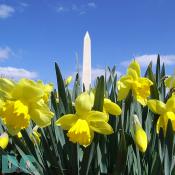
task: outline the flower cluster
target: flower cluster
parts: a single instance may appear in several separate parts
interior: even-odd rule
[[[8,131],[11,135],[15,135],[21,132],[19,131],[28,127],[31,119],[40,127],[44,127],[50,125],[53,114],[50,110],[48,106],[48,102],[51,90],[52,90],[52,85],[50,84],[45,85],[40,81],[36,82],[31,80],[25,79],[21,79],[20,81],[16,82],[5,78],[1,78],[0,81],[0,92],[1,96],[0,103],[0,116],[3,122],[6,126],[8,130]]]
[[[53,84],[45,84],[41,81],[36,81],[25,79],[18,80],[18,82],[4,78],[0,78],[0,117],[7,128],[8,133],[13,136],[16,135],[20,138],[22,137],[20,131],[27,128],[32,120],[36,125],[30,135],[31,140],[35,144],[39,144],[40,140],[41,134],[37,131],[39,127],[45,127],[51,124],[51,120],[53,115],[49,108],[49,102],[50,94],[53,88]],[[114,133],[113,129],[109,123],[109,114],[116,116],[120,116],[122,112],[121,107],[109,99],[104,97],[102,113],[93,109],[94,103],[94,95],[92,91],[90,92],[83,92],[75,100],[75,114],[65,114],[58,119],[55,124],[65,130],[67,130],[67,135],[70,141],[74,143],[77,143],[86,147],[91,144],[95,133],[107,135]],[[117,91],[118,89],[117,100],[120,101],[126,99],[130,91],[134,100],[141,104],[144,108],[147,105],[152,112],[159,115],[156,126],[157,133],[159,133],[161,127],[163,130],[165,136],[169,119],[175,132],[175,93],[172,93],[166,103],[163,102],[156,99],[149,99],[150,93],[150,89],[153,84],[153,82],[146,77],[141,76],[140,66],[136,60],[133,60],[128,67],[126,75],[122,76],[117,83]],[[134,131],[134,140],[140,151],[145,152],[147,148],[148,141],[147,136],[137,116],[134,114],[132,119]],[[7,146],[9,138],[7,132],[0,135],[0,147],[4,149]],[[165,86],[170,89],[175,89],[175,79],[173,75],[165,80]],[[73,77],[69,76],[64,82],[66,88],[71,82]],[[58,99],[56,103],[60,103]]]

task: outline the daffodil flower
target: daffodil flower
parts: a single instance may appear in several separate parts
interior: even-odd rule
[[[94,132],[96,132],[100,134],[108,135],[113,133],[113,129],[112,128],[106,121],[107,117],[105,113],[97,111],[93,111],[92,108],[93,107],[92,100],[90,96],[86,91],[78,96],[75,102],[75,106],[76,112],[75,114],[68,114],[63,116],[59,119],[56,121],[56,125],[61,126],[64,130],[68,130],[67,135],[68,136],[70,141],[74,143],[78,143],[86,147],[87,146],[92,142],[94,136]]]
[[[7,147],[9,141],[9,137],[7,133],[5,133],[5,132],[1,134],[0,137],[0,146],[3,150],[4,149]]]
[[[49,91],[50,93],[51,89],[50,85],[45,85],[40,82],[35,82],[31,80],[26,79],[22,79],[18,82],[16,82],[9,80],[5,78],[0,78],[0,92],[1,96],[0,105],[0,116],[2,119],[3,123],[7,126],[8,130],[8,132],[12,135],[16,135],[22,129],[23,129],[27,128],[30,122],[31,118],[38,126],[43,127],[50,125],[53,114],[50,110],[47,103],[48,99]]]
[[[118,94],[118,99],[119,101],[125,99],[127,96],[130,90],[131,90],[133,95],[138,102],[144,106],[147,104],[147,99],[150,95],[150,87],[153,83],[148,78],[142,77],[141,78],[140,66],[136,60],[132,61],[127,70],[127,74],[126,75],[121,77],[119,81],[117,82]]]
[[[134,131],[134,139],[135,143],[138,147],[140,151],[144,153],[146,151],[147,147],[147,136],[141,125],[139,120],[137,116],[138,115],[133,115],[133,119]]]
[[[156,132],[159,133],[161,127],[163,130],[165,136],[166,134],[166,133],[168,121],[169,120],[171,121],[174,132],[175,130],[175,95],[173,95],[167,100],[166,104],[158,100],[152,99],[154,100],[149,100],[148,102],[148,106],[151,111],[156,114],[159,114],[159,117],[157,121],[156,128]]]

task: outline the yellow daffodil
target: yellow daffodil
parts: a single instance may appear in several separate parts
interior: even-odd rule
[[[133,117],[134,123],[133,121],[134,127],[134,139],[135,143],[138,147],[140,151],[144,153],[146,151],[147,147],[147,141],[148,143],[147,138],[147,136],[141,125],[139,120],[137,116],[138,115],[133,115]]]
[[[68,76],[66,80],[65,81],[65,85],[68,86],[72,81],[72,76]]]
[[[157,133],[159,133],[161,127],[163,130],[165,136],[166,134],[166,133],[168,121],[169,119],[172,123],[172,125],[174,132],[175,130],[175,95],[173,95],[167,100],[166,104],[158,100],[149,100],[148,102],[148,106],[152,112],[157,113],[155,114],[159,114],[159,117],[157,121],[156,128]]]
[[[1,134],[0,137],[0,146],[3,150],[4,149],[7,147],[9,141],[9,137],[7,133],[5,133],[5,132]]]
[[[126,75],[121,77],[119,81],[117,82],[118,94],[118,99],[119,101],[125,99],[131,89],[132,93],[136,100],[144,106],[147,104],[147,99],[150,95],[150,87],[153,83],[148,78],[142,77],[141,78],[140,66],[136,60],[132,61],[127,70],[127,74]]]
[[[68,114],[61,117],[61,118],[56,121],[56,125],[61,126],[64,130],[68,130],[67,136],[68,136],[70,141],[74,143],[78,143],[86,147],[87,146],[92,142],[94,136],[94,132],[96,132],[100,134],[108,135],[113,133],[113,130],[111,126],[106,122],[106,118],[107,118],[105,113],[97,111],[93,111],[92,108],[93,107],[92,100],[90,96],[86,91],[78,96],[75,102],[75,106],[76,112],[75,114]]]
[[[22,129],[27,128],[30,122],[31,118],[35,123],[41,127],[44,127],[50,125],[53,114],[50,110],[47,103],[48,97],[51,90],[51,89],[50,85],[45,85],[40,82],[35,82],[31,80],[26,79],[22,79],[18,82],[14,82],[5,78],[0,78],[0,92],[2,100],[0,100],[0,116],[2,120],[7,127],[8,128],[8,132],[12,135],[16,135]]]

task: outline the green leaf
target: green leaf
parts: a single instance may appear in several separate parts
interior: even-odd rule
[[[151,97],[155,99],[159,99],[159,93],[158,89],[154,75],[152,71],[152,63],[150,63],[147,69],[146,74],[149,79],[153,82],[153,84],[150,89],[151,91]]]
[[[158,87],[160,87],[160,57],[158,53],[156,68],[156,82]]]
[[[126,144],[126,140],[125,135],[123,130],[121,130],[120,133],[120,140],[117,152],[116,159],[116,166],[114,171],[113,174],[116,175],[124,174],[126,168],[127,162],[127,156],[128,148]]]
[[[58,91],[59,97],[62,101],[66,112],[67,112],[67,108],[68,106],[66,94],[65,89],[64,82],[62,77],[61,72],[59,68],[57,63],[55,63],[55,68],[57,81]]]
[[[98,81],[97,87],[95,93],[94,107],[93,108],[94,110],[103,111],[104,96],[104,76],[101,76]]]

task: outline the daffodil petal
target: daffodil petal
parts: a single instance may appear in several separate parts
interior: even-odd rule
[[[167,118],[166,112],[164,115],[160,115],[157,121],[156,128],[156,132],[159,133],[161,127],[163,129],[164,137],[166,134],[168,120],[168,116]]]
[[[87,120],[90,121],[107,121],[108,119],[108,118],[107,114],[102,112],[96,111],[91,111],[88,113]]]
[[[0,92],[1,98],[11,98],[11,91],[13,90],[15,83],[12,81],[6,78],[0,78]]]
[[[90,124],[90,128],[94,131],[101,134],[108,135],[113,133],[113,129],[112,128],[107,122],[101,121],[91,121]]]
[[[40,99],[44,96],[44,89],[43,89],[38,86],[37,85],[34,81],[26,79],[21,79],[13,89],[12,93],[12,97],[15,99],[19,99],[21,100],[26,102],[24,103],[28,103],[32,101],[36,101]]]
[[[40,88],[40,90],[41,88],[44,93],[43,97],[42,97],[45,103],[48,103],[51,92],[53,89],[53,84],[52,83],[46,84],[44,84],[40,79],[38,82],[37,80],[36,86]]]
[[[87,92],[85,92],[81,94],[76,98],[75,103],[75,107],[77,114],[81,115],[81,114],[91,111],[92,106],[93,106],[91,97],[90,96]]]
[[[55,122],[56,125],[61,126],[64,130],[68,130],[75,124],[78,119],[77,115],[73,114],[66,114],[68,115],[64,115]]]
[[[50,110],[47,105],[42,105],[44,106],[37,106],[37,108],[34,108],[31,110],[29,112],[30,115],[32,120],[40,127],[45,127],[51,124],[51,119],[52,119],[54,115]]]
[[[4,103],[4,101],[2,100],[0,100],[0,110],[1,110]]]
[[[175,95],[173,95],[167,100],[166,105],[166,107],[167,111],[171,111],[175,112]]]
[[[132,80],[137,80],[138,79],[138,75],[136,71],[137,70],[131,69],[133,68],[128,68],[127,71],[127,75],[129,75],[134,79]]]
[[[140,151],[144,153],[146,151],[147,147],[147,136],[144,130],[140,127],[140,128],[135,131],[135,142],[138,147]]]
[[[156,124],[156,132],[159,133],[161,126],[163,129],[162,125],[161,116],[159,116],[159,117]]]
[[[1,134],[0,137],[0,146],[3,150],[4,149],[7,147],[9,141],[9,137],[7,133],[5,133],[5,132]]]
[[[135,142],[138,147],[140,151],[144,153],[146,151],[147,147],[147,136],[145,132],[142,127],[137,115],[134,114],[133,117],[134,135],[135,139],[134,137]]]
[[[175,132],[175,113],[173,112],[167,112],[166,114],[168,119],[170,119],[172,124],[173,129]],[[167,122],[168,124],[168,121]]]
[[[131,87],[130,88],[130,84],[127,83],[126,85],[125,81],[127,80],[123,81],[119,80],[117,83],[118,91],[118,95],[117,99],[118,101],[122,100],[126,98],[129,92]]]
[[[110,114],[115,115],[117,116],[121,114],[121,108],[115,103],[110,100],[105,98],[104,101],[104,107],[106,112]]]
[[[164,82],[165,82],[165,86],[171,89],[171,88],[175,87],[175,77],[171,76],[167,78]]]
[[[171,121],[174,132],[175,130],[175,116],[174,112],[168,112],[164,113],[164,114],[159,116],[156,126],[156,130],[158,134],[160,130],[161,127],[163,129],[164,135],[165,136],[166,135],[168,120],[170,120]]]
[[[128,68],[134,69],[137,73],[137,74],[140,78],[141,70],[140,72],[140,67],[139,63],[135,60],[133,60],[130,64]]]
[[[150,110],[155,113],[160,114],[161,114],[165,113],[166,109],[166,105],[162,102],[158,100],[148,100],[147,104]]]

